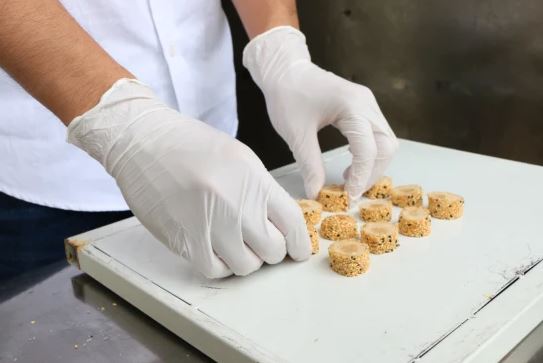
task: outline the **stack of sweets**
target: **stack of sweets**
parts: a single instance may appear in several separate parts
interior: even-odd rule
[[[428,236],[431,232],[431,220],[429,211],[425,208],[419,207],[407,207],[402,210],[400,215],[399,222],[399,232],[403,235],[413,237],[421,237]]]
[[[375,200],[373,201],[367,201],[360,204],[359,209],[360,216],[363,221],[369,222],[390,221],[392,217],[392,203],[387,200]]]
[[[349,198],[347,193],[344,189],[343,185],[332,184],[323,187],[319,193],[317,201],[322,204],[324,210],[330,212],[334,212],[347,211],[349,208]]]
[[[346,276],[355,276],[363,273],[368,270],[370,263],[369,250],[368,245],[362,243],[357,239],[352,239],[350,240],[337,241],[330,245],[328,252],[329,252],[329,258],[331,269],[339,274]]]
[[[428,194],[428,206],[430,213],[434,218],[443,219],[455,219],[459,218],[463,215],[464,205],[464,197],[451,193],[445,192],[432,192]]]
[[[337,214],[328,217],[323,220],[320,227],[320,234],[323,238],[336,241],[341,240],[356,238],[358,235],[357,221],[354,218],[348,215],[342,214]]]
[[[314,254],[318,253],[319,249],[319,243],[318,234],[315,225],[320,221],[322,209],[322,205],[318,202],[313,200],[302,199],[297,201],[302,210],[311,242],[312,248],[312,253]]]
[[[384,176],[378,180],[370,189],[363,194],[366,197],[370,199],[380,199],[389,198],[392,187],[392,182],[391,178],[387,176]]]
[[[417,185],[405,185],[393,188],[391,192],[391,200],[393,204],[399,207],[416,206],[422,206],[422,202],[423,192],[421,187]]]
[[[371,253],[374,254],[379,254],[391,252],[398,246],[398,229],[397,225],[387,222],[369,222],[371,223],[366,223],[362,229],[361,236],[362,242],[367,244]]]
[[[464,198],[456,194],[445,192],[434,192],[428,193],[428,209],[423,207],[423,191],[420,185],[405,185],[393,187],[391,177],[384,176],[375,183],[363,196],[373,200],[367,200],[359,205],[359,216],[365,223],[358,238],[357,222],[352,216],[345,214],[334,214],[324,219],[320,226],[320,234],[323,238],[335,241],[328,247],[331,270],[345,276],[355,276],[365,272],[369,269],[370,259],[369,254],[381,254],[394,251],[399,245],[398,240],[399,234],[411,237],[423,237],[431,234],[431,217],[442,219],[454,219],[459,218],[463,215],[464,205]],[[342,185],[327,185],[321,190],[318,197],[320,204],[314,201],[300,201],[306,220],[314,225],[320,218],[321,210],[329,212],[346,212],[349,208],[349,198]],[[398,224],[392,224],[392,205],[402,208],[399,219]],[[312,239],[315,233],[311,230]],[[316,207],[322,204],[322,209]]]

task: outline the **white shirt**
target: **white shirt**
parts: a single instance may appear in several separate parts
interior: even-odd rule
[[[118,62],[134,74],[137,78],[151,86],[162,100],[182,113],[199,119],[232,135],[236,135],[237,125],[235,79],[230,31],[219,0],[62,0],[63,5],[85,30]],[[0,191],[17,198],[42,205],[71,210],[88,211],[111,211],[128,209],[114,180],[106,173],[101,165],[82,151],[66,142],[66,127],[51,113],[29,95],[0,68]]]

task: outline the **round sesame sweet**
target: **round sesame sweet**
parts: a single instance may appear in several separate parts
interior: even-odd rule
[[[430,213],[434,218],[443,219],[455,219],[459,218],[463,215],[464,207],[464,197],[451,193],[445,192],[432,192],[428,194],[428,205]]]
[[[431,232],[431,220],[430,215],[428,209],[420,207],[405,207],[402,211],[400,215],[399,222],[399,232],[403,235],[413,237],[419,237],[428,236]]]
[[[369,222],[371,223],[366,223],[362,229],[361,236],[361,240],[369,246],[369,249],[372,254],[379,254],[391,252],[398,246],[398,225],[387,222]]]
[[[358,236],[358,231],[357,224],[356,220],[352,217],[348,215],[342,214],[338,214],[327,217],[323,220],[320,226],[320,234],[323,238],[331,240],[342,240],[346,239],[355,238]]]
[[[337,241],[331,244],[328,250],[331,269],[341,275],[350,277],[362,274],[368,270],[370,264],[369,247],[365,244],[356,239]]]
[[[314,225],[319,223],[321,216],[322,209],[322,205],[318,202],[314,200],[302,199],[297,201],[299,205],[302,210],[306,222]]]
[[[360,209],[359,211],[361,219],[367,222],[390,221],[392,216],[392,203],[387,200],[374,200],[361,203],[359,207]]]
[[[311,240],[312,254],[315,254],[319,252],[319,239],[317,231],[314,225],[310,223],[306,223],[307,228],[310,239]]]
[[[347,193],[344,189],[344,185],[331,184],[323,187],[319,193],[317,201],[321,203],[325,211],[332,212],[347,211],[349,207],[349,198]]]
[[[393,188],[391,192],[391,200],[393,204],[400,207],[415,206],[422,206],[422,202],[423,192],[422,188],[418,185],[404,185]]]
[[[392,187],[392,179],[387,176],[383,176],[368,190],[363,194],[366,197],[372,199],[378,199],[389,198]]]

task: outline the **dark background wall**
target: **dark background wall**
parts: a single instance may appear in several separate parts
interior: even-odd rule
[[[539,0],[457,0],[298,0],[298,7],[302,31],[306,34],[313,61],[324,68],[373,90],[384,113],[398,137],[543,165],[543,2]],[[230,2],[225,0],[223,4],[231,23],[235,47],[238,89],[238,109],[240,121],[239,138],[250,146],[262,159],[269,169],[293,161],[288,148],[272,129],[268,120],[262,95],[241,64],[241,52],[248,40]],[[333,128],[322,130],[320,138],[323,151],[346,143]]]

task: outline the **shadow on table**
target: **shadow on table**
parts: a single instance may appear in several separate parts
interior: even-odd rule
[[[213,360],[206,356],[195,348],[134,307],[117,295],[86,274],[82,274],[71,278],[74,296],[86,304],[95,307],[100,307],[101,313],[122,329],[133,338],[155,354],[163,362],[213,362]]]
[[[66,260],[62,260],[45,266],[38,269],[29,271],[17,277],[6,280],[0,280],[0,303],[8,300],[33,286],[37,285],[52,275],[58,272],[67,266]]]

